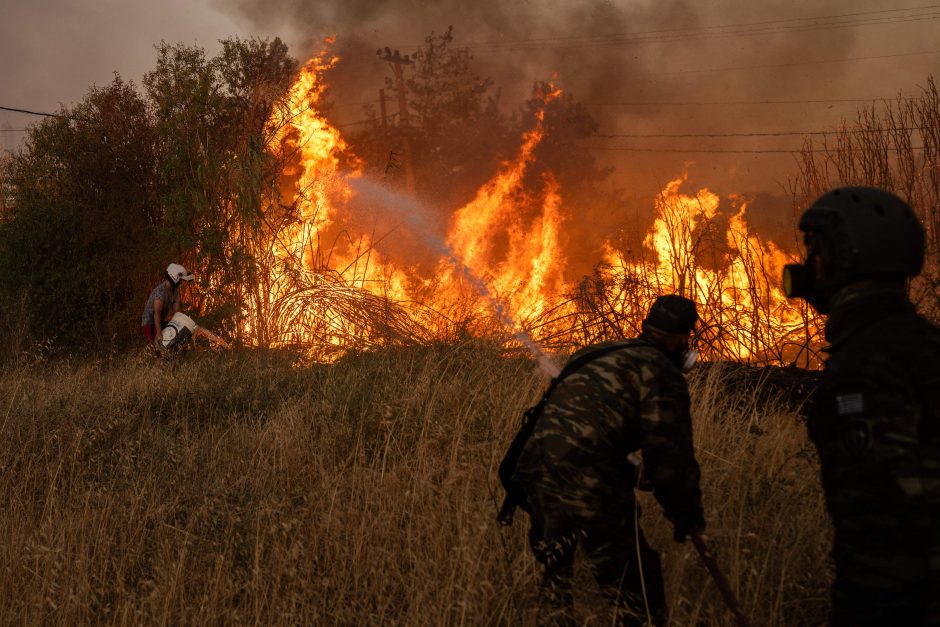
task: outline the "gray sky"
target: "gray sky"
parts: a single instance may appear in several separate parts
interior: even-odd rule
[[[925,0],[756,0],[748,4],[735,0],[537,0],[386,0],[161,0],[0,0],[0,105],[45,111],[79,100],[90,85],[108,83],[115,71],[136,83],[155,61],[153,45],[161,40],[203,45],[213,53],[221,36],[280,35],[300,60],[314,50],[323,35],[336,34],[342,61],[334,72],[337,124],[362,118],[359,101],[374,98],[386,69],[375,57],[375,49],[387,45],[413,52],[430,30],[454,25],[457,45],[472,45],[479,74],[493,77],[502,91],[503,106],[514,107],[527,95],[532,83],[557,73],[560,85],[587,104],[602,124],[601,134],[686,133],[755,133],[826,130],[854,112],[859,103],[684,105],[676,103],[701,102],[858,99],[893,97],[900,90],[913,93],[939,65],[940,51],[940,7]],[[725,192],[780,191],[780,184],[793,169],[791,155],[625,152],[620,148],[738,150],[790,149],[800,146],[800,137],[685,138],[598,138],[592,144],[610,149],[596,152],[618,169],[618,177],[640,197],[687,166],[695,182]],[[37,118],[0,112],[0,128],[19,129]],[[670,103],[639,107],[620,104],[626,102]],[[0,132],[0,142],[22,135]]]
[[[224,11],[203,0],[165,0],[153,1],[131,0],[0,0],[0,19],[3,35],[0,39],[0,106],[55,112],[61,104],[70,105],[81,99],[90,85],[110,83],[115,72],[139,85],[142,75],[154,66],[155,56],[154,44],[162,40],[202,45],[210,50],[217,50],[217,39],[236,34],[247,35],[256,29],[232,11]],[[15,128],[22,128],[37,117],[0,111],[0,128],[5,121]]]

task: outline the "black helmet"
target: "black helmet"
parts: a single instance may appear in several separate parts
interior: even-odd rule
[[[784,271],[784,290],[789,297],[804,297],[821,313],[827,313],[829,296],[849,283],[869,278],[900,281],[919,274],[923,265],[925,233],[923,228],[908,204],[892,193],[872,187],[845,187],[832,190],[818,198],[801,216],[798,228],[805,233],[810,257],[805,265],[787,265]],[[823,276],[818,277],[812,257],[821,256]]]

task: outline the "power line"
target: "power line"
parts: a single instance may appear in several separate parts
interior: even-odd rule
[[[801,149],[709,149],[687,148],[664,149],[625,147],[611,147],[587,145],[581,145],[580,147],[590,150],[625,152],[650,153],[661,153],[665,154],[672,153],[713,154],[799,154],[805,152],[819,153],[828,152],[826,149],[811,149],[807,150]],[[924,150],[923,146],[910,147],[913,150]]]
[[[509,40],[495,40],[479,42],[468,42],[465,47],[482,47],[507,46],[519,44],[538,43],[591,42],[600,39],[619,37],[640,37],[648,35],[660,36],[669,34],[678,35],[735,28],[744,28],[758,26],[781,25],[796,22],[811,22],[819,20],[832,20],[862,16],[904,13],[940,8],[939,4],[933,4],[916,7],[855,12],[824,16],[789,18],[708,26],[662,29],[596,36],[576,37],[568,37],[562,36]]]
[[[820,24],[795,28],[759,31],[731,31],[719,34],[656,39],[655,38],[619,39],[599,39],[595,41],[576,44],[556,44],[551,46],[552,50],[557,51],[568,49],[612,45],[655,43],[681,43],[733,37],[748,37],[764,35],[796,33],[862,26],[871,26],[889,24],[897,24],[910,22],[933,21],[940,19],[940,12],[908,19],[885,20],[851,24],[847,23],[838,23]],[[495,52],[502,51],[532,51],[547,48],[542,45],[493,47],[488,50]]]
[[[0,106],[0,110],[39,116],[69,119],[79,121],[91,122],[90,119],[61,114],[41,112],[3,106]]]
[[[610,45],[697,41],[735,37],[744,37],[806,32],[835,29],[929,21],[940,19],[940,13],[928,12],[919,14],[877,18],[822,22],[816,20],[833,18],[795,18],[809,23],[786,26],[784,23],[792,20],[781,21],[779,26],[769,26],[758,28],[750,28],[734,26],[719,26],[694,29],[677,29],[656,34],[652,31],[604,36],[575,38],[547,38],[535,40],[517,40],[513,42],[494,42],[486,48],[493,51],[507,50],[520,51],[537,49],[549,46],[556,50],[561,49]],[[936,8],[936,5],[924,8]],[[754,23],[747,26],[760,24]]]
[[[594,134],[593,137],[608,138],[732,138],[767,137],[833,135],[848,133],[853,134],[860,134],[877,132],[864,129],[835,129],[828,131],[789,131],[767,132],[731,133],[677,133],[673,134],[665,133],[633,134]],[[924,127],[902,127],[891,130],[908,131],[924,131]]]
[[[643,148],[625,147],[611,147],[587,145],[583,145],[580,147],[591,150],[623,152],[654,153],[690,153],[713,154],[767,154],[771,153],[786,154],[800,153],[802,150],[792,149],[688,149],[684,148],[668,149]]]
[[[660,74],[679,74],[720,72],[735,70],[764,69],[802,66],[809,65],[816,65],[854,61],[871,60],[914,56],[935,55],[940,54],[940,50],[925,51],[871,56],[797,62],[778,64],[774,64],[743,66],[730,66],[717,68],[699,69],[678,70],[658,72]]]
[[[377,119],[366,119],[342,124],[332,125],[335,128],[342,128],[346,127],[353,126],[374,122],[378,123]]]
[[[935,13],[900,18],[877,20],[862,20],[854,22],[823,22],[798,26],[774,28],[729,30],[722,32],[693,34],[685,36],[598,39],[577,44],[571,43],[554,44],[553,49],[564,49],[624,44],[663,43],[684,42],[746,37],[808,32],[826,30],[905,23],[936,20],[940,15]],[[538,49],[539,46],[529,45],[527,46],[512,46],[504,47],[505,50],[527,50]]]
[[[717,101],[650,101],[646,102],[636,101],[608,102],[594,102],[582,103],[588,106],[634,106],[638,107],[653,106],[713,106],[766,105],[813,104],[848,103],[869,103],[888,99],[879,97],[878,98],[834,99],[785,100]]]

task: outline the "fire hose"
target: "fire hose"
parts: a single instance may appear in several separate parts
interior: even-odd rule
[[[741,627],[751,627],[751,623],[743,612],[738,599],[725,576],[700,535],[692,534],[691,539],[702,560],[717,586],[725,603],[734,616],[737,624]]]

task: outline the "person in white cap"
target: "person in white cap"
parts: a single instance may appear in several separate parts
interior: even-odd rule
[[[146,337],[149,343],[159,343],[162,338],[162,330],[166,324],[180,308],[180,299],[179,288],[182,281],[192,281],[194,277],[182,265],[175,263],[170,263],[165,271],[163,281],[151,291],[146,304],[142,318],[141,325],[142,334]]]

